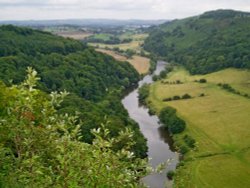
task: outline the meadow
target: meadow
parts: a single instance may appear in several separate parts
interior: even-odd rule
[[[115,52],[110,50],[100,49],[96,49],[97,51],[113,56],[116,60],[121,61],[126,61],[130,63],[137,71],[140,74],[144,74],[148,73],[150,66],[150,59],[136,55],[132,56],[132,58],[127,58],[124,56],[120,55]]]
[[[205,75],[199,75],[191,76],[184,68],[177,68],[168,75],[166,79],[158,81],[151,85],[150,90],[150,95],[147,101],[151,108],[158,113],[163,107],[170,106],[176,108],[178,116],[182,118],[187,124],[186,130],[182,133],[174,136],[175,144],[182,145],[184,135],[188,134],[196,140],[196,148],[190,151],[184,155],[183,164],[176,171],[175,186],[188,188],[199,187],[225,187],[229,188],[242,187],[249,187],[250,183],[250,123],[250,99],[246,97],[230,92],[221,88],[218,83],[229,84],[239,92],[250,95],[250,71],[231,68]],[[186,93],[190,95],[191,99],[185,99],[164,102],[163,99],[177,95],[182,96]],[[207,83],[200,83],[199,79],[206,79]],[[175,84],[178,79],[182,84]]]
[[[128,43],[118,44],[110,44],[94,43],[90,43],[88,44],[95,47],[104,48],[110,48],[108,49],[116,48],[120,48],[121,50],[125,50],[130,49],[136,51],[138,53],[140,53],[142,49],[141,45],[143,44],[145,39],[148,35],[146,34],[137,34],[125,33],[119,37],[122,39],[127,38],[132,38],[132,41]]]

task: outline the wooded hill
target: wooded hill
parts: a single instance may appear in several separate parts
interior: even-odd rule
[[[17,84],[24,80],[28,66],[33,67],[38,73],[38,75],[41,79],[38,84],[38,88],[44,92],[59,91],[65,90],[71,93],[65,99],[61,106],[57,109],[61,113],[75,114],[78,110],[81,123],[82,142],[91,143],[94,137],[90,132],[91,129],[99,127],[102,123],[109,122],[106,126],[110,131],[112,136],[118,135],[118,132],[126,127],[130,127],[135,132],[133,138],[136,143],[133,150],[137,157],[145,157],[147,149],[145,140],[140,132],[136,123],[130,120],[126,111],[123,107],[120,101],[123,91],[131,86],[136,84],[139,79],[139,75],[129,63],[119,62],[110,56],[97,52],[93,49],[86,46],[80,42],[72,39],[66,39],[46,32],[38,31],[26,28],[17,27],[9,25],[0,26],[0,78],[6,85]]]
[[[250,55],[249,51],[250,47],[250,13],[230,10],[218,10],[204,13],[202,15],[174,21],[163,24],[157,27],[152,28],[149,35],[144,44],[144,49],[148,51],[164,58],[170,62],[177,63],[183,65],[193,74],[203,74],[219,70],[227,67],[246,68],[250,68]]]

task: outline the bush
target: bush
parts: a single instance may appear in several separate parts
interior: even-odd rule
[[[168,171],[166,175],[169,180],[172,180],[175,174],[176,173],[172,170]]]
[[[203,97],[206,95],[203,93],[202,93],[198,96]]]
[[[179,80],[176,80],[176,84],[181,84],[183,83]]]
[[[181,161],[177,164],[176,168],[180,167],[185,165],[185,162],[183,161]]]
[[[162,79],[166,78],[167,74],[167,72],[168,71],[165,70],[161,71],[159,77]]]
[[[188,147],[187,147],[183,145],[179,148],[179,152],[183,155],[185,154],[189,151]]]
[[[159,76],[155,75],[153,75],[152,79],[153,81],[157,81],[159,78]]]
[[[185,121],[181,119],[175,115],[176,116],[174,116],[169,120],[170,122],[168,126],[168,131],[173,134],[177,134],[183,132],[186,126]]]
[[[139,89],[138,94],[139,92],[139,96],[137,97],[139,97],[139,101],[140,103],[145,105],[146,103],[146,99],[149,95],[149,91],[150,87],[149,89],[149,84],[143,84]]]
[[[185,135],[184,138],[185,143],[191,148],[194,148],[195,146],[196,141],[190,136],[189,135]]]
[[[171,101],[172,101],[172,98],[171,97],[163,99],[164,102]]]
[[[207,81],[207,80],[203,78],[198,81],[201,83],[206,83]]]
[[[192,97],[188,94],[184,94],[182,97],[182,99],[190,99]]]
[[[168,131],[172,134],[177,134],[183,132],[186,126],[186,124],[183,120],[176,116],[176,109],[175,109],[171,107],[166,107],[161,110],[159,117],[160,121],[163,123],[164,127],[168,129]]]
[[[172,99],[175,100],[180,100],[182,98],[180,96],[176,95],[175,97],[174,95]]]

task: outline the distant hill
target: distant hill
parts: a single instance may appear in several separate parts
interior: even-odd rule
[[[110,27],[129,26],[136,26],[134,27],[158,25],[163,23],[167,21],[168,20],[143,20],[131,19],[127,20],[107,19],[66,19],[64,20],[34,20],[14,21],[16,20],[10,21],[0,21],[0,25],[6,24],[10,24],[20,26],[33,26],[31,27],[40,26],[55,26],[66,25],[73,26],[92,27]]]
[[[174,21],[166,23],[152,29],[149,36],[145,41],[144,48],[148,51],[162,57],[169,61],[183,65],[193,74],[203,74],[219,70],[227,67],[246,68],[250,68],[250,13],[231,10],[217,10],[204,13],[202,15]]]

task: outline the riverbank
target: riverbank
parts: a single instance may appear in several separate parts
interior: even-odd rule
[[[148,109],[140,105],[138,99],[138,88],[142,86],[143,84],[148,83],[153,83],[152,75],[146,75],[139,83],[137,88],[128,94],[122,101],[123,105],[127,110],[131,119],[135,120],[139,124],[141,132],[147,140],[148,150],[148,156],[150,159],[149,163],[154,168],[161,163],[165,163],[168,159],[172,159],[171,164],[160,174],[153,174],[148,176],[143,179],[143,182],[148,186],[154,188],[154,187],[161,188],[166,186],[171,188],[172,184],[172,181],[169,181],[166,177],[166,171],[175,169],[176,165],[178,161],[178,155],[175,151],[171,150],[173,148],[168,145],[169,138],[165,130],[162,129],[157,116],[149,116]],[[155,73],[159,75],[159,72],[165,68],[165,62],[159,61],[156,68]]]
[[[177,69],[169,74],[168,78],[158,81],[151,85],[150,92],[147,103],[158,115],[161,109],[167,106],[177,109],[177,115],[186,121],[187,127],[183,133],[173,136],[176,146],[180,146],[185,145],[185,135],[189,135],[194,138],[196,147],[184,154],[184,157],[176,171],[175,182],[175,187],[218,187],[248,187],[250,183],[249,177],[250,171],[250,136],[249,132],[250,124],[249,114],[250,108],[250,102],[248,98],[228,91],[217,85],[219,83],[226,83],[232,86],[236,91],[246,94],[250,94],[249,85],[250,72],[245,70],[229,69],[205,75],[198,75],[192,76],[184,69]],[[188,93],[192,98],[167,101],[166,99],[172,98],[175,96],[182,96]],[[201,79],[206,79],[204,83],[200,82]]]

